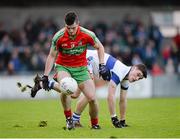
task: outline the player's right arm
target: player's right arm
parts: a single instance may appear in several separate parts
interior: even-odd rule
[[[54,62],[55,61],[57,52],[56,51],[52,46],[51,48],[47,58],[45,66],[44,74],[42,78],[43,89],[50,91],[48,90],[50,90],[49,85],[49,81],[48,77],[50,72],[51,72]]]
[[[42,76],[43,89],[48,90],[49,90],[49,81],[48,77],[53,67],[54,63],[54,62],[56,58],[57,53],[56,46],[57,38],[55,41],[55,37],[53,37],[50,51],[47,58],[45,65],[45,68],[43,78]]]
[[[44,73],[45,76],[48,76],[51,71],[54,64],[55,59],[56,59],[57,52],[52,46],[51,48],[46,61]]]

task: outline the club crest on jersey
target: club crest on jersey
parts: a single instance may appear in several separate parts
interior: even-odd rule
[[[83,40],[79,41],[78,45],[81,46],[82,46],[82,41]]]
[[[75,43],[71,42],[71,48],[74,48],[75,47]]]
[[[65,43],[64,44],[63,42],[62,47],[67,47],[69,45]]]

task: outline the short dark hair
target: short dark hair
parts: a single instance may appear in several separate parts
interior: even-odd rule
[[[75,23],[75,22],[78,23],[78,17],[75,12],[68,12],[65,16],[65,22],[67,25],[71,25]]]
[[[146,78],[147,78],[147,69],[145,65],[143,64],[136,64],[138,65],[134,65],[143,73],[143,77]]]

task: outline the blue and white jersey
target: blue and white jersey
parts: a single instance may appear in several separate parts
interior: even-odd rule
[[[110,69],[112,75],[111,80],[113,80],[116,84],[117,86],[120,82],[121,84],[121,88],[125,90],[127,90],[129,86],[129,81],[124,77],[127,75],[131,68],[130,66],[127,66],[115,58],[110,55],[106,53],[105,52],[104,60],[105,64],[108,69]],[[88,68],[89,72],[94,74],[94,76],[99,77],[99,61],[98,54],[96,50],[87,50],[87,54],[86,55],[88,62]]]

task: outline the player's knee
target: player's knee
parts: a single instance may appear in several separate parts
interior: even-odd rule
[[[72,94],[71,97],[73,99],[75,99],[79,97],[80,96],[76,94]]]
[[[95,100],[90,100],[89,103],[90,106],[94,105],[93,106],[97,105],[97,101]]]
[[[126,98],[124,97],[120,97],[120,103],[124,103],[126,100]]]
[[[108,94],[107,100],[108,102],[112,100],[112,97],[109,95]]]
[[[109,91],[107,98],[108,101],[113,101],[113,100],[115,96],[115,94],[114,93],[110,93]]]
[[[72,97],[70,98],[74,99],[78,98],[80,96],[81,92],[78,88],[78,90],[70,96]]]
[[[69,98],[67,97],[71,97],[64,94],[62,92],[60,96],[61,101],[65,101]]]
[[[94,96],[92,96],[88,98],[88,102],[91,103],[95,103],[96,101],[96,97]]]

